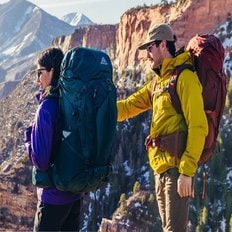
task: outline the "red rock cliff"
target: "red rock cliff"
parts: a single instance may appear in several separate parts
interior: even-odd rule
[[[61,45],[66,50],[71,47],[78,46],[83,46],[90,47],[107,51],[113,61],[119,72],[129,67],[132,68],[137,68],[144,70],[148,70],[148,65],[146,62],[146,53],[142,51],[138,51],[137,48],[140,43],[146,39],[147,32],[152,24],[164,22],[171,24],[178,38],[177,44],[177,48],[184,45],[194,34],[213,33],[218,26],[226,21],[228,15],[232,10],[232,0],[185,0],[187,1],[178,0],[177,3],[170,5],[161,5],[148,8],[136,8],[129,10],[122,15],[119,25],[96,25],[83,29],[77,29],[72,35],[65,37],[57,38],[54,42],[55,45]]]
[[[177,47],[183,46],[190,38],[196,34],[211,33],[221,24],[225,22],[228,14],[232,11],[232,0],[188,0],[186,1],[180,1],[172,6],[164,5],[152,8],[142,9],[126,12],[121,18],[117,32],[116,44],[117,49],[116,54],[119,71],[123,70],[129,66],[136,67],[139,63],[142,67],[146,67],[145,61],[146,55],[145,53],[137,50],[139,44],[146,39],[147,32],[152,24],[164,22],[171,24],[178,38]]]
[[[54,46],[55,45],[63,46],[62,47],[64,51],[72,47],[78,46],[89,47],[96,49],[103,50],[107,51],[111,58],[114,58],[114,54],[116,42],[116,32],[117,26],[115,25],[94,25],[92,26],[87,27],[89,28],[84,28],[76,29],[74,33],[72,35],[60,37],[55,39],[53,42]]]

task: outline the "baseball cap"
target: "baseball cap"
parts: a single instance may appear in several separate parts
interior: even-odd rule
[[[147,48],[148,45],[152,42],[159,40],[174,41],[174,34],[172,28],[167,24],[156,24],[150,28],[152,29],[150,30],[149,31],[145,42],[138,47],[139,50],[143,50]]]

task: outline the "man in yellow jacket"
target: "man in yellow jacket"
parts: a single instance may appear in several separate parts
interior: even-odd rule
[[[185,232],[187,228],[189,205],[189,197],[194,196],[193,183],[193,177],[195,174],[198,166],[198,162],[204,146],[205,138],[208,132],[208,125],[206,116],[204,110],[202,95],[202,87],[195,73],[188,69],[184,69],[181,73],[178,79],[176,91],[180,101],[183,114],[177,113],[169,99],[168,86],[172,74],[176,67],[187,63],[191,64],[190,53],[184,52],[176,56],[175,42],[176,38],[170,26],[166,24],[159,24],[152,27],[148,34],[147,39],[139,48],[141,50],[147,49],[147,57],[151,63],[151,67],[156,73],[154,79],[141,89],[124,100],[118,101],[118,122],[135,116],[147,110],[152,110],[152,118],[150,128],[150,134],[147,143],[149,162],[155,174],[156,194],[162,225],[164,231],[181,232]],[[159,143],[163,138],[167,138],[166,145],[173,146],[179,140],[178,133],[186,134],[185,146],[179,158]]]

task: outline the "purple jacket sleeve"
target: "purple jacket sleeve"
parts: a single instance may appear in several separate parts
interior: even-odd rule
[[[37,168],[42,171],[46,171],[47,170],[49,166],[49,162],[51,155],[53,140],[54,128],[53,117],[54,117],[51,111],[51,105],[46,105],[43,101],[36,112],[35,121],[32,128],[31,143],[31,158],[33,165]]]

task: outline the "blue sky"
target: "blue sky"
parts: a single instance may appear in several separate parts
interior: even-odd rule
[[[141,7],[144,3],[149,6],[160,2],[160,0],[102,0],[47,0],[28,0],[46,11],[51,14],[59,18],[68,13],[74,12],[83,13],[88,17],[94,22],[100,24],[115,24],[120,22],[120,18],[125,11],[131,8],[140,5]],[[0,0],[0,4],[7,2],[9,0]]]

